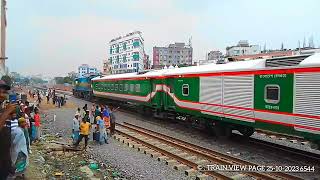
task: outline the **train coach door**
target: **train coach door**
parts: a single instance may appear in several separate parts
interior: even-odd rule
[[[294,79],[294,74],[263,74],[261,75],[255,75],[254,82],[254,115],[256,119],[256,124],[258,128],[266,129],[285,133],[289,133],[292,129],[292,128],[285,127],[278,124],[294,124],[294,117],[283,114],[281,113],[293,113],[293,103],[294,85],[293,87]],[[282,112],[280,113],[276,112]]]
[[[150,101],[153,107],[158,108],[162,106],[162,102],[160,97],[159,94],[161,92],[158,92],[157,87],[158,82],[157,81],[159,80],[153,79],[150,80],[151,86],[151,95],[150,99],[151,97]]]

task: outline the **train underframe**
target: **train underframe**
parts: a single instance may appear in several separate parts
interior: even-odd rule
[[[254,127],[237,124],[227,122],[216,119],[199,117],[188,114],[182,113],[178,113],[172,109],[173,110],[165,110],[153,107],[146,106],[134,103],[127,102],[114,99],[109,99],[93,97],[93,101],[97,103],[108,104],[114,106],[125,107],[128,109],[133,109],[139,113],[144,115],[146,117],[152,117],[160,119],[179,121],[183,121],[189,124],[193,127],[201,129],[205,129],[207,132],[212,133],[218,138],[222,138],[223,139],[228,138],[232,135],[232,131],[234,130],[238,131],[241,135],[245,137],[249,137],[254,134],[255,130]],[[316,141],[307,139],[312,144],[310,144],[313,149],[320,149],[320,141]]]
[[[73,95],[78,98],[82,98],[86,100],[91,100],[93,97],[93,92],[91,91],[78,91],[73,89]]]

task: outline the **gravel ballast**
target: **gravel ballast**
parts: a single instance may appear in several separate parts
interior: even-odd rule
[[[320,177],[319,164],[310,164],[307,159],[296,159],[283,153],[275,152],[254,146],[251,147],[240,142],[236,142],[228,140],[220,140],[194,128],[184,126],[184,124],[167,121],[156,120],[151,118],[143,117],[134,113],[118,111],[116,115],[118,123],[127,122],[153,130],[182,140],[230,155],[261,165],[293,165],[297,166],[314,165],[316,172],[312,173],[293,173],[293,175],[306,179],[312,179],[315,177]],[[100,146],[98,145],[92,146],[92,150],[88,151],[103,161],[107,162],[121,171],[128,179],[185,179],[187,178],[182,172],[176,171],[165,165],[137,151],[112,140],[110,144]],[[68,110],[68,112],[59,112],[57,115],[57,121],[64,118],[64,120],[56,124],[57,133],[62,131],[64,136],[66,135],[70,137],[71,132],[71,128],[66,133],[64,130],[69,122],[71,127],[71,123],[75,110]],[[69,99],[77,103],[80,109],[86,102],[90,108],[92,103],[71,97]],[[267,137],[261,136],[256,133],[253,137],[265,140],[271,140]],[[280,143],[287,143],[285,141]]]
[[[156,179],[166,179],[170,180],[179,179],[188,179],[188,177],[184,175],[184,171],[178,171],[167,165],[166,166],[164,162],[160,162],[154,159],[149,156],[139,152],[135,149],[130,148],[115,140],[109,137],[109,144],[105,144],[101,145],[92,142],[92,137],[91,135],[88,151],[87,149],[88,154],[92,156],[92,158],[98,161],[109,165],[118,171],[119,171],[122,176],[127,179],[143,179],[147,180]],[[47,112],[47,118],[52,119],[52,124],[48,130],[55,133],[59,133],[61,135],[61,139],[70,138],[71,136],[72,119],[73,119],[76,109],[66,109],[62,108],[60,109],[52,109]],[[68,98],[82,108],[86,102],[90,108],[92,104],[85,101],[72,98]],[[53,121],[53,116],[56,115],[56,121]]]

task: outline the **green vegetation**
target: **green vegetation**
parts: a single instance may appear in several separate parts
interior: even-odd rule
[[[12,85],[12,80],[10,76],[6,75],[2,76],[1,80],[5,81],[6,84],[10,86]]]

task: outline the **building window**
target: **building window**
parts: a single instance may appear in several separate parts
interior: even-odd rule
[[[124,91],[128,91],[129,86],[130,85],[126,84],[124,86]]]
[[[130,84],[130,91],[133,92],[134,90],[134,84]]]
[[[184,96],[188,96],[189,94],[189,85],[187,84],[183,84],[182,87],[182,95]]]
[[[278,85],[266,85],[265,88],[264,98],[265,102],[275,104],[279,103],[280,99],[280,86]]]
[[[140,92],[140,84],[136,84],[135,86],[135,90],[136,92]]]

